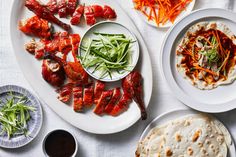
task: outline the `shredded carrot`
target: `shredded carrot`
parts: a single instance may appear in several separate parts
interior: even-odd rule
[[[221,54],[221,55],[225,57],[225,52],[221,43],[221,41],[218,34],[217,30],[212,32],[214,37],[216,38],[217,42],[219,45],[220,50]]]
[[[152,15],[153,9],[151,9],[148,16],[148,20],[149,22],[152,18]]]
[[[220,75],[209,69],[206,69],[197,65],[197,66],[194,67],[195,69],[202,70],[215,76],[219,76]]]
[[[181,46],[179,46],[181,49],[185,51],[188,55],[192,56],[192,58],[195,62],[196,60],[192,52],[191,52],[185,48],[184,48]]]
[[[220,70],[224,71],[227,64],[228,58],[229,60],[230,52],[229,50],[227,54],[227,55],[221,66],[223,68]]]
[[[141,11],[148,19],[149,20],[154,20],[157,26],[161,25],[159,24],[165,25],[167,21],[169,21],[173,23],[177,17],[182,11],[186,10],[186,6],[193,0],[174,0],[176,1],[170,0],[133,0],[133,1],[135,4],[135,9]],[[149,10],[150,11],[148,15],[143,9],[145,9],[144,8]],[[153,17],[155,18],[152,18]]]

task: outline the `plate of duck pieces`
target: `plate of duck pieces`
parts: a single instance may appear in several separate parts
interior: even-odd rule
[[[52,110],[69,123],[80,129],[90,133],[103,134],[107,134],[119,132],[126,129],[131,126],[140,119],[146,120],[148,114],[146,111],[151,97],[153,81],[152,80],[152,69],[150,59],[147,48],[141,36],[129,17],[125,13],[117,4],[111,1],[105,0],[72,1],[66,5],[61,1],[44,1],[40,4],[35,0],[26,0],[24,1],[14,1],[11,13],[11,33],[12,45],[19,65],[24,75],[42,102],[46,103]],[[89,28],[97,23],[103,21],[112,21],[120,24],[124,26],[134,34],[138,41],[139,45],[139,58],[137,64],[131,72],[124,78],[113,82],[103,82],[93,78],[88,75],[81,64],[78,51],[81,38]]]

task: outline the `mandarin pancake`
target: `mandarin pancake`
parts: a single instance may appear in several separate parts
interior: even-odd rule
[[[213,89],[221,85],[229,84],[233,82],[236,78],[236,40],[235,36],[231,30],[223,23],[216,21],[210,22],[201,22],[196,24],[189,28],[189,29],[180,43],[177,47],[176,51],[177,69],[180,74],[186,79],[191,82],[191,84],[200,89],[206,89],[208,90]]]
[[[76,142],[73,136],[68,132],[64,130],[57,130],[52,132],[46,137],[45,142],[45,146],[44,144],[45,150],[47,155],[51,157],[70,157],[75,153],[76,147]]]

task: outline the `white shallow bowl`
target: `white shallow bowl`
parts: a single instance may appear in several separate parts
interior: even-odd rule
[[[136,10],[138,16],[144,21],[148,24],[154,27],[161,28],[168,28],[170,27],[177,22],[182,18],[190,13],[191,13],[192,9],[193,10],[195,3],[196,0],[192,0],[186,7],[186,10],[182,11],[177,17],[174,22],[175,23],[173,23],[169,21],[167,21],[163,26],[162,24],[158,26],[157,25],[154,20],[148,20],[146,16],[141,12],[138,10]],[[134,2],[132,2],[133,4],[134,7]],[[158,14],[158,9],[157,12]]]
[[[120,74],[115,71],[111,72],[112,78],[108,77],[110,76],[103,77],[105,78],[100,78],[101,72],[99,71],[98,70],[93,73],[95,67],[85,68],[84,66],[85,71],[92,77],[98,80],[100,80],[106,82],[113,82],[121,79],[128,75],[135,67],[138,61],[139,57],[139,46],[138,41],[136,37],[128,28],[121,24],[116,22],[108,21],[104,21],[106,22],[100,22],[96,24],[87,30],[83,37],[82,37],[79,48],[79,54],[82,58],[85,54],[85,51],[80,48],[90,39],[95,39],[98,37],[93,33],[95,32],[113,34],[123,34],[129,39],[130,39],[135,42],[131,44],[131,50],[130,48],[131,54],[131,64],[128,66],[131,66],[130,71],[125,71],[124,73]]]
[[[197,110],[205,112],[210,112],[212,113],[228,111],[236,108],[236,94],[232,91],[236,91],[236,84],[235,80],[232,84],[227,85],[223,85],[211,90],[201,90],[195,87],[191,84],[179,74],[176,68],[176,47],[188,29],[193,25],[199,22],[206,21],[219,21],[227,25],[233,33],[236,34],[236,14],[230,11],[225,10],[221,9],[216,9],[205,9],[196,11],[185,17],[180,21],[173,26],[168,32],[162,46],[160,60],[160,68],[161,66],[163,76],[166,80],[174,96],[175,96],[186,105]]]
[[[47,133],[43,140],[42,145],[43,152],[45,156],[46,157],[51,157],[47,154],[45,146],[47,144],[45,143],[48,137],[54,133],[58,131],[62,131],[66,132],[72,136],[75,142],[75,150],[71,157],[76,157],[78,154],[78,142],[75,135],[72,133],[64,129],[57,129],[53,130]]]
[[[169,111],[165,113],[164,113],[157,117],[146,127],[141,136],[139,140],[140,141],[144,139],[153,128],[159,125],[161,125],[179,118],[192,115],[198,114],[201,113],[193,110],[187,109],[179,109],[177,110]],[[231,136],[231,144],[228,148],[228,153],[227,157],[236,157],[234,141],[233,141],[232,137],[226,127],[225,128],[226,132],[225,133],[227,136],[228,134],[230,138]],[[216,120],[220,123],[224,126],[219,120]]]

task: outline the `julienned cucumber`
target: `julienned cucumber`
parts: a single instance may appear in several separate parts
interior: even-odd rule
[[[7,94],[9,95],[8,99],[5,100],[7,101],[1,100],[0,101],[0,106],[1,104],[0,113],[0,118],[1,134],[7,133],[8,137],[9,138],[10,138],[14,135],[24,134],[26,137],[28,129],[27,123],[31,118],[30,113],[31,111],[35,111],[35,108],[31,106],[27,105],[28,100],[27,98],[23,96],[17,96],[12,94],[14,93],[10,92]]]
[[[108,76],[112,79],[112,73],[117,72],[115,73],[121,74],[125,72],[130,70],[132,68],[131,63],[132,57],[131,59],[132,53],[131,48],[133,43],[136,42],[128,38],[123,34],[112,34],[106,33],[94,32],[95,37],[94,39],[90,39],[83,45],[79,48],[83,51],[83,54],[79,57],[81,60],[82,64],[85,68],[89,68],[93,67],[94,69],[93,73],[97,71],[99,71],[100,75],[100,78],[104,78]]]

